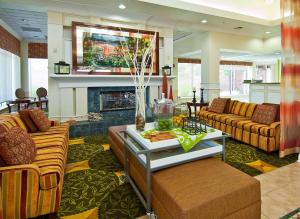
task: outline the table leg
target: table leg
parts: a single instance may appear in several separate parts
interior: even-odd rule
[[[150,158],[150,154],[151,153],[147,152],[146,157],[147,173],[147,177],[146,175],[147,179],[146,181],[147,183],[147,213],[151,213],[151,201],[152,189],[151,191],[152,186],[151,171]]]
[[[226,139],[227,138],[223,137],[222,142],[223,148],[222,159],[225,163],[226,159],[226,148],[225,150],[226,144]]]
[[[20,111],[21,105],[20,103],[17,103],[17,107],[18,111]]]
[[[11,113],[11,108],[10,104],[7,103],[7,105],[9,113]]]

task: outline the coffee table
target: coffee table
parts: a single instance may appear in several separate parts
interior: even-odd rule
[[[125,174],[128,180],[148,212],[151,212],[151,177],[152,173],[159,170],[184,163],[193,161],[221,154],[224,162],[225,160],[225,140],[229,135],[221,131],[216,129],[212,132],[207,133],[203,139],[188,152],[184,152],[177,138],[156,142],[152,142],[148,139],[143,138],[140,132],[136,130],[135,125],[128,125],[125,132],[120,132],[119,135],[124,141],[125,155]],[[128,169],[128,153],[132,154],[146,170],[146,178],[147,187],[146,198],[144,198],[137,186],[130,176]],[[154,129],[154,123],[147,123],[145,126],[145,130],[149,130]],[[207,129],[214,129],[210,127]],[[215,141],[222,141],[220,143]]]

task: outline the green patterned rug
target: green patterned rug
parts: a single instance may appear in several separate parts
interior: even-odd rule
[[[91,136],[81,139],[71,140],[68,153],[68,157],[62,196],[61,209],[58,214],[59,218],[68,219],[121,218],[133,218],[145,215],[145,210],[129,184],[124,182],[125,180],[122,167],[114,155],[107,143],[106,137],[100,136]],[[260,174],[297,161],[297,155],[288,156],[283,159],[279,159],[277,153],[267,153],[242,143],[229,139],[226,145],[226,160],[228,164],[252,176]]]

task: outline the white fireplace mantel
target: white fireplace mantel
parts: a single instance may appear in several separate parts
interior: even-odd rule
[[[49,77],[59,82],[58,83],[59,88],[77,88],[98,87],[106,87],[127,86],[134,86],[133,80],[131,76],[129,75],[71,75],[61,75],[51,74]],[[151,76],[150,83],[149,81],[149,86],[161,86],[162,84],[163,76]],[[174,76],[168,76],[168,79],[173,79],[176,77]]]
[[[57,93],[53,94],[59,102],[59,110],[56,110],[60,113],[58,114],[51,113],[50,118],[58,119],[62,121],[67,120],[71,118],[79,120],[86,120],[86,116],[88,112],[88,88],[93,87],[123,87],[134,86],[133,80],[130,75],[71,75],[62,75],[50,74],[49,77],[56,82],[57,89]],[[159,98],[159,90],[162,84],[163,76],[151,76],[149,87],[150,95],[149,97],[152,104],[153,100]],[[168,76],[169,81],[170,80],[175,78],[175,76]]]

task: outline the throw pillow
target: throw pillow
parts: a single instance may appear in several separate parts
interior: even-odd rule
[[[29,111],[30,118],[31,118],[33,122],[40,131],[47,131],[51,127],[51,123],[49,119],[46,116],[44,112],[40,109],[34,109]]]
[[[269,125],[275,121],[277,115],[278,109],[279,108],[273,105],[258,105],[255,110],[254,112],[251,121],[259,123]]]
[[[35,158],[36,154],[36,149],[35,144],[33,140],[28,133],[21,128],[19,127],[13,127],[5,133],[1,134],[0,137],[0,153],[2,158],[7,165],[14,165],[29,164],[33,162]]]
[[[19,112],[20,117],[25,124],[27,128],[30,133],[34,133],[38,131],[38,129],[31,119],[29,114],[30,110],[28,109],[24,109]]]
[[[213,100],[211,104],[211,106],[210,106],[208,111],[218,113],[223,113],[228,105],[227,104],[229,100],[230,102],[230,99],[226,98],[217,98],[213,99]]]

